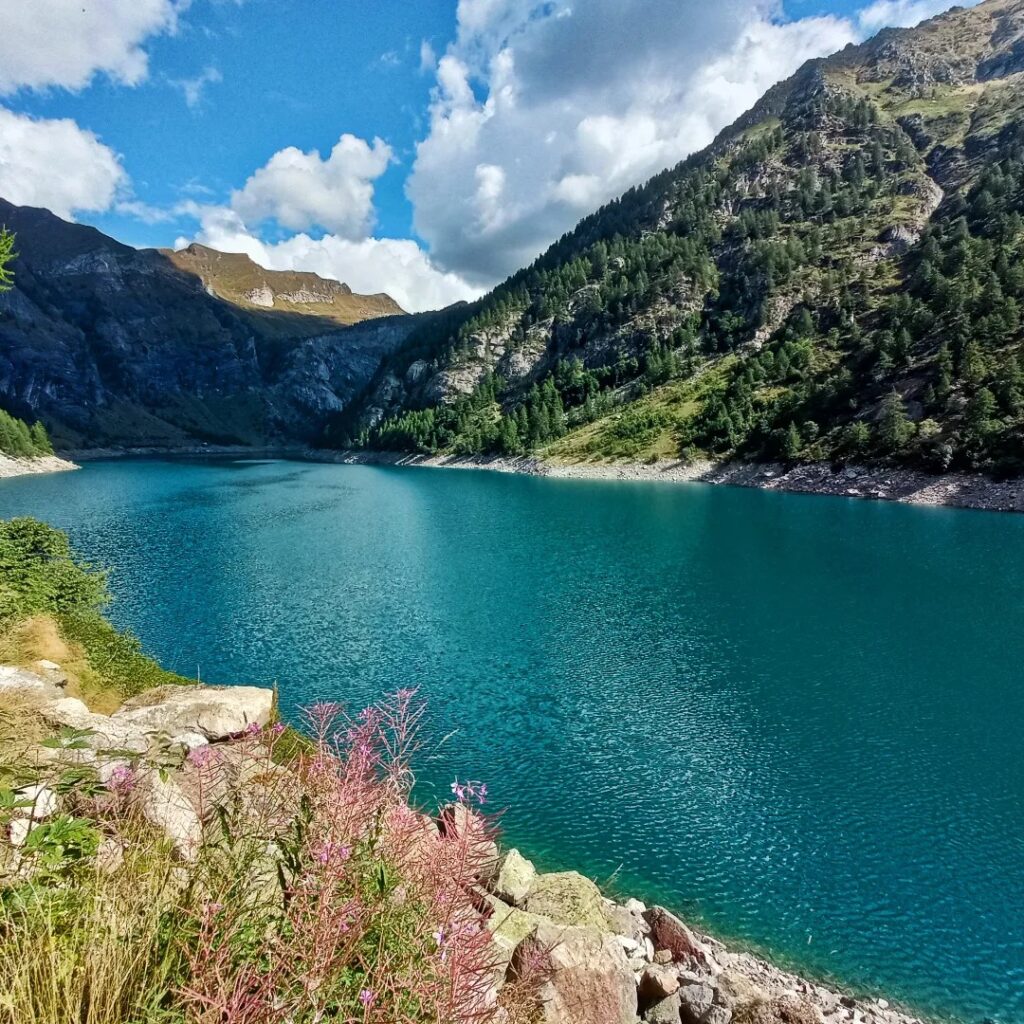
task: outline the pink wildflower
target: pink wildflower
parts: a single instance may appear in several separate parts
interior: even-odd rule
[[[128,794],[135,788],[137,780],[135,771],[128,765],[120,764],[113,768],[107,781],[107,789],[114,794],[123,796]]]

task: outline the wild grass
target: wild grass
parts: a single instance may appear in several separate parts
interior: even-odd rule
[[[38,827],[20,852],[3,845],[9,880],[0,890],[0,1024],[319,1024],[326,1021],[384,1024],[485,1024],[498,1012],[497,978],[504,972],[478,906],[477,880],[491,868],[493,829],[478,807],[487,787],[462,783],[441,828],[409,803],[420,709],[407,691],[351,718],[333,705],[318,705],[308,715],[309,748],[290,751],[291,767],[283,768],[276,746],[286,732],[279,726],[253,731],[231,744],[194,750],[177,777],[205,824],[201,842],[182,863],[175,860],[169,843],[148,829],[140,819],[138,795],[146,789],[146,766],[125,766],[103,786],[88,770],[54,769],[40,777],[63,795],[61,813]],[[526,1024],[532,1018],[529,978],[501,994],[502,1011],[513,1024]],[[6,817],[18,814],[8,791]]]

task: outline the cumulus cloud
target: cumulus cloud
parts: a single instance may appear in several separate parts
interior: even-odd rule
[[[0,94],[7,94],[23,87],[36,89],[57,86],[76,90],[86,87],[96,74],[102,73],[123,84],[136,85],[148,74],[148,58],[142,44],[149,36],[175,31],[179,12],[187,5],[187,0],[112,0],[84,3],[79,0],[0,0]]]
[[[794,71],[805,60],[840,48],[857,35],[847,19],[824,16],[789,22],[779,20],[773,4],[733,0],[708,5],[690,0],[554,0],[540,7],[531,0],[459,0],[457,38],[438,62],[428,135],[420,142],[406,190],[415,210],[415,226],[440,264],[482,284],[494,282],[526,263],[588,211],[711,141],[716,132],[750,106],[770,85]]]
[[[709,143],[720,130],[749,108],[771,85],[793,73],[807,59],[828,54],[887,25],[909,25],[949,7],[949,0],[878,0],[851,17],[819,16],[787,21],[775,0],[720,0],[712,5],[694,0],[509,0],[458,0],[456,37],[437,63],[428,134],[419,142],[406,189],[414,208],[414,224],[439,264],[481,284],[493,283],[528,262],[589,211]]]
[[[36,119],[0,108],[0,196],[15,204],[46,207],[59,216],[71,218],[75,211],[104,211],[127,189],[128,179],[117,154],[90,132],[81,128],[71,119],[48,120]]]
[[[287,230],[302,231],[318,226],[348,239],[364,238],[373,224],[374,181],[383,174],[392,159],[392,149],[379,138],[370,143],[350,134],[343,134],[326,160],[316,151],[304,152],[294,147],[280,150],[248,179],[243,188],[232,193],[230,206],[248,225],[272,218]]]

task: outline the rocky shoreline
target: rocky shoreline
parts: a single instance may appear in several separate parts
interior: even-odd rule
[[[31,458],[15,458],[0,453],[0,479],[7,479],[22,476],[75,470],[79,468],[75,463],[57,456],[43,456]]]
[[[423,818],[424,841],[442,844],[454,833],[474,833],[481,866],[472,893],[480,924],[491,933],[493,969],[489,969],[494,1022],[501,1022],[500,993],[504,985],[517,982],[526,969],[539,972],[540,1024],[921,1024],[921,1018],[892,1006],[885,998],[849,994],[781,969],[751,952],[735,949],[687,924],[665,907],[610,899],[589,879],[573,871],[542,873],[515,849],[500,851],[487,823],[465,802],[440,808],[435,818]],[[90,765],[100,780],[116,780],[131,772],[138,810],[150,825],[166,833],[184,866],[193,861],[205,830],[202,792],[227,802],[251,774],[239,769],[239,758],[273,733],[274,691],[253,687],[169,686],[142,694],[109,715],[95,713],[64,691],[67,679],[58,663],[39,662],[28,668],[0,665],[0,693],[30,703],[50,729],[74,730],[80,741],[70,746],[38,744],[25,753],[29,760],[55,768]],[[0,843],[0,875],[16,876],[31,868],[20,852],[30,832],[61,810],[61,796],[44,785],[36,785],[7,828],[6,843]],[[125,855],[113,840],[99,849],[106,869],[115,869]],[[198,766],[223,765],[223,776],[199,778]]]
[[[359,450],[337,451],[296,446],[254,448],[242,446],[195,445],[169,448],[153,446],[146,447],[85,449],[64,453],[79,462],[126,457],[221,457],[285,459],[342,464],[387,465],[503,472],[562,479],[637,481],[679,483],[692,482],[923,505],[1024,513],[1024,478],[997,480],[980,473],[929,474],[922,471],[885,466],[848,465],[837,468],[825,463],[801,464],[693,461],[662,461],[651,463],[560,463],[534,457],[466,456],[432,456],[407,453]],[[78,467],[62,459],[53,459],[53,468],[25,469],[21,472],[47,472]],[[0,460],[0,477],[19,475],[18,471],[5,474]]]
[[[852,465],[834,469],[829,464],[729,463],[664,461],[652,463],[558,463],[530,457],[432,456],[360,451],[333,452],[316,451],[309,457],[347,464],[375,464],[457,469],[479,469],[564,479],[614,480],[665,482],[696,482],[914,504],[1024,513],[1024,479],[997,481],[982,474],[957,474],[933,475],[915,470],[887,467]]]

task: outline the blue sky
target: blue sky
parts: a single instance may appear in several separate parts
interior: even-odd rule
[[[269,267],[309,269],[347,280],[360,291],[388,290],[409,308],[428,308],[474,295],[514,271],[596,206],[702,145],[802,61],[860,39],[887,24],[911,24],[948,6],[943,0],[791,1],[783,8],[771,2],[675,0],[191,0],[0,0],[0,196],[92,224],[132,245],[181,245],[194,240],[249,254]]]

